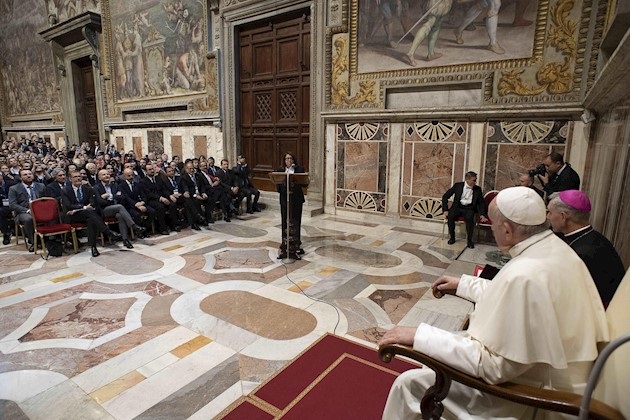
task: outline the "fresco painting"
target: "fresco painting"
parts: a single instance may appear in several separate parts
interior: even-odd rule
[[[204,91],[206,87],[205,68],[206,44],[203,3],[198,0],[139,1],[132,3],[122,0],[110,1],[112,41],[112,59],[117,99],[121,101],[126,101],[165,96],[184,95]]]
[[[469,1],[441,0],[414,1],[410,0],[353,0],[353,7],[358,7],[357,14],[356,31],[358,66],[357,73],[365,73],[427,68],[532,57],[535,33],[537,26],[536,18],[538,14],[539,0],[473,0]]]
[[[18,3],[8,0],[0,0],[0,50],[5,52],[0,57],[0,70],[8,115],[13,116],[54,112],[60,112],[60,99],[54,73],[48,70],[54,67],[52,52],[49,45],[40,37],[24,36],[24,34],[36,34],[47,26],[46,9],[41,2],[34,0],[24,0],[19,6],[19,11],[30,10],[29,14],[19,13],[14,8],[18,7]]]

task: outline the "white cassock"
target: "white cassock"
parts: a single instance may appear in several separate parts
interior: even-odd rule
[[[491,281],[463,274],[457,289],[457,295],[477,303],[466,332],[453,333],[425,324],[419,326],[415,336],[413,348],[468,374],[494,384],[509,381],[547,388],[582,393],[592,365],[598,354],[597,343],[610,340],[604,309],[593,281],[584,263],[566,243],[548,230],[522,241],[510,249],[511,259]],[[444,418],[468,419],[509,418],[549,418],[552,413],[545,413],[484,394],[453,381],[448,396],[444,401]],[[400,375],[392,386],[383,416],[387,419],[420,418],[420,401],[426,389],[434,383],[434,372],[427,368],[410,370]]]

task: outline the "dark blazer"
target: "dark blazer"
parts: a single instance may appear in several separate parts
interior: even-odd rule
[[[183,193],[183,190],[180,185],[180,181],[179,176],[174,176],[172,179],[166,176],[159,178],[159,184],[162,196],[168,198],[175,193],[175,188],[177,188],[178,192]],[[173,181],[176,184],[173,187]]]
[[[108,200],[101,197],[106,191],[105,187],[101,181],[95,184],[94,189],[96,202],[97,202],[100,208],[104,208],[113,204],[124,204],[125,199],[119,185],[114,182],[110,183],[111,192],[113,195],[113,201]]]
[[[548,196],[555,192],[558,192],[568,190],[579,190],[580,184],[580,180],[579,176],[575,170],[567,162],[566,166],[559,175],[555,173],[550,179],[548,183],[543,187]]]
[[[237,178],[233,172],[229,169],[225,170],[219,169],[216,176],[220,179],[221,183],[221,187],[227,192],[231,192],[231,188],[239,185]]]
[[[81,209],[83,206],[90,205],[96,209],[99,209],[94,190],[89,184],[81,184],[81,189],[83,197],[82,203],[79,203],[75,194],[73,186],[71,184],[63,187],[61,198],[61,202],[64,215],[70,210]]]
[[[17,214],[26,213],[29,209],[29,194],[21,181],[10,187],[8,195],[10,209]],[[32,182],[36,198],[44,197],[45,186],[40,183]]]
[[[234,166],[232,170],[239,182],[239,185],[245,187],[253,187],[250,178],[251,171],[249,165],[244,166],[240,165]]]
[[[454,195],[453,206],[460,206],[460,202],[464,187],[464,182],[457,182],[442,196],[442,209],[445,213],[449,210],[448,203],[449,198]],[[476,185],[473,188],[473,192],[472,205],[476,212],[485,217],[487,217],[485,205],[481,188]]]
[[[181,193],[188,192],[192,196],[195,192],[195,185],[191,178],[187,173],[182,173],[180,181]],[[195,172],[193,175],[195,180],[197,184],[197,188],[200,194],[207,192],[209,186],[205,178],[202,174]]]
[[[54,181],[53,181],[46,186],[45,191],[44,193],[46,197],[51,197],[55,198],[60,199],[62,194],[62,189],[66,186],[71,184],[68,182],[64,183],[61,187],[58,182]]]
[[[5,179],[3,183],[0,186],[0,198],[3,199],[8,199],[9,195],[9,191],[10,187],[14,185],[14,182]]]
[[[136,209],[135,204],[140,201],[144,201],[141,194],[141,187],[139,183],[134,181],[131,189],[127,181],[123,180],[124,181],[120,181],[118,185],[123,195],[123,199],[122,204],[128,209]]]
[[[162,194],[161,189],[160,177],[156,175],[154,178],[156,182],[152,182],[150,177],[146,176],[140,180],[140,187],[141,185],[140,193],[142,197],[143,201],[147,202],[154,201],[159,201]]]

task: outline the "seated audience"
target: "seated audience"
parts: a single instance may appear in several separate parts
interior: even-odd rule
[[[66,220],[70,223],[85,223],[87,227],[88,244],[91,248],[92,256],[97,258],[100,254],[96,246],[97,236],[103,232],[111,241],[118,241],[122,239],[121,235],[110,230],[96,210],[98,206],[93,188],[88,183],[84,183],[80,172],[75,171],[70,174],[71,180],[71,184],[63,188],[61,199],[63,212]]]
[[[230,199],[225,191],[221,186],[221,182],[219,178],[211,173],[208,168],[208,161],[201,161],[199,168],[199,173],[205,177],[207,183],[206,190],[208,197],[206,209],[206,218],[209,223],[213,223],[213,210],[218,202],[223,215],[229,219],[230,211]]]
[[[489,216],[493,222],[492,230],[500,250],[510,254],[512,258],[491,281],[465,274],[459,278],[446,276],[439,277],[432,286],[438,290],[453,289],[458,296],[476,302],[467,331],[454,333],[422,323],[417,327],[398,326],[385,333],[378,345],[397,343],[409,346],[463,372],[493,384],[509,381],[571,392],[582,392],[594,360],[598,357],[598,344],[609,340],[609,334],[603,306],[587,268],[577,255],[547,227],[545,203],[532,189],[518,186],[502,190],[489,205]],[[477,391],[454,381],[444,402],[444,418],[530,418],[535,413],[533,409]],[[383,415],[384,419],[420,418],[420,399],[435,380],[435,373],[428,368],[410,370],[399,376],[392,386]]]
[[[565,241],[578,255],[584,261],[594,281],[604,306],[607,307],[621,281],[625,274],[625,269],[620,257],[611,242],[589,224],[591,205],[589,198],[583,192],[576,190],[566,190],[551,195],[548,207],[548,218],[554,232],[562,234]]]
[[[123,195],[123,204],[133,219],[136,224],[147,228],[152,225],[155,215],[155,210],[147,205],[143,200],[141,192],[141,187],[138,181],[134,180],[134,171],[130,166],[124,169],[122,176],[123,176],[124,180],[118,183]],[[144,221],[147,225],[143,225],[143,217]]]
[[[8,197],[9,197],[9,189],[13,184],[13,183],[4,179],[4,175],[0,172],[0,230],[3,235],[3,245],[8,245],[10,242],[11,234],[11,230],[9,226],[8,220],[11,213]]]
[[[155,166],[152,164],[147,164],[145,168],[145,175],[140,181],[141,188],[140,192],[142,199],[147,205],[155,210],[155,214],[158,224],[158,232],[163,235],[168,235],[169,231],[166,225],[166,220],[165,216],[166,212],[166,205],[168,205],[168,201],[161,195],[161,184],[158,183],[158,177],[155,171]]]
[[[184,199],[187,200],[193,212],[192,216],[193,222],[191,225],[191,229],[201,231],[200,225],[207,226],[208,222],[204,216],[204,210],[202,206],[207,205],[208,197],[206,190],[207,189],[205,180],[201,174],[195,172],[193,161],[189,159],[184,163],[184,172],[181,176],[181,186]]]
[[[216,176],[220,179],[221,185],[230,199],[232,212],[236,214],[240,212],[239,208],[244,196],[238,184],[238,180],[233,172],[229,168],[229,161],[226,159],[221,159],[221,169],[218,171]]]

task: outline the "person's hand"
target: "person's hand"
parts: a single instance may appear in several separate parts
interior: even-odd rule
[[[484,223],[486,223],[490,220],[488,218],[482,215],[480,217],[480,221]]]
[[[103,193],[101,196],[102,199],[107,199],[109,198],[109,194],[107,193]]]
[[[545,186],[545,185],[549,183],[549,176],[546,172],[544,175],[538,175],[538,178],[541,183],[541,185]]]
[[[189,192],[185,191],[187,192],[184,192],[183,196],[186,198],[190,198],[190,196]]]
[[[398,344],[412,346],[414,340],[416,329],[415,327],[396,326],[390,330],[385,333],[378,342],[379,347],[384,345],[391,344]]]
[[[448,211],[444,211],[443,213],[445,218],[449,217],[448,216]]]
[[[432,285],[434,295],[436,295],[436,291],[443,294],[448,290],[456,290],[458,286],[460,280],[458,277],[448,276],[443,275],[436,280]]]

